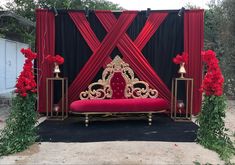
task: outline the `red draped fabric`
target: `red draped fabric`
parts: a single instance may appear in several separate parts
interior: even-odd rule
[[[153,87],[158,90],[159,94],[160,97],[166,99],[169,103],[170,101],[171,93],[170,91],[165,84],[159,77],[151,66],[147,61],[141,51],[154,33],[155,33],[158,28],[167,15],[169,13],[150,13],[150,14],[147,21],[146,22],[144,27],[133,43],[126,33],[120,39],[117,45],[117,46],[124,57],[124,61],[125,61],[130,64],[131,67],[140,79],[149,83],[151,87]],[[106,12],[105,14],[102,12],[96,12],[97,17],[105,28],[108,33],[109,31],[112,26],[112,25],[116,23],[116,19],[112,12]]]
[[[92,34],[94,33],[88,25],[86,18],[84,14],[85,13],[73,12],[69,12],[69,14],[75,23],[75,24],[82,34],[84,38],[92,49],[93,53],[85,65],[70,86],[68,92],[69,92],[68,99],[70,104],[74,100],[78,99],[80,92],[86,88],[91,82],[94,77],[102,66],[105,61],[115,47],[119,39],[127,29],[130,25],[136,16],[137,15],[137,11],[124,11],[120,16],[118,20],[115,24],[113,24],[112,28],[99,45],[91,46],[93,45],[93,41],[98,41],[98,39],[93,39],[97,37],[96,36]]]
[[[189,55],[189,62],[187,66],[186,65],[186,70],[188,71],[187,75],[188,77],[192,77],[194,79],[193,98],[193,113],[194,115],[198,114],[201,110],[201,105],[202,95],[199,91],[200,85],[201,87],[202,77],[202,66],[201,51],[203,50],[204,36],[204,24],[203,17],[204,11],[202,10],[189,10],[191,11],[186,11],[184,15],[184,51],[188,53]]]
[[[90,26],[89,22],[87,20],[85,15],[83,14],[85,13],[73,12],[69,12],[70,17],[71,17],[74,22],[76,26],[79,30],[81,34],[86,41],[89,46],[94,53],[100,45],[100,43],[98,39],[93,31]]]
[[[38,73],[37,81],[38,85],[38,111],[41,112],[46,112],[46,78],[48,77],[52,77],[52,70],[51,65],[50,67],[48,63],[45,63],[45,55],[50,54],[54,55],[55,47],[55,21],[54,14],[45,9],[37,9],[36,12],[36,49],[38,57],[37,59]]]
[[[96,74],[100,68],[102,64],[106,64],[110,60],[109,55],[116,45],[119,48],[126,61],[130,64],[132,68],[138,76],[141,79],[148,82],[152,87],[156,88],[159,92],[160,97],[170,101],[170,91],[162,81],[157,75],[153,69],[144,57],[141,51],[145,45],[158,28],[167,15],[167,13],[151,13],[144,27],[134,42],[129,38],[125,32],[135,17],[137,13],[136,11],[128,12],[124,11],[117,21],[111,11],[97,11],[96,14],[108,33],[104,40],[99,45],[98,41],[99,42],[93,31],[91,29],[88,22],[85,17],[84,13],[72,12],[69,13],[75,24],[92,50],[93,54],[71,85],[70,84],[69,91],[69,98],[70,102],[78,99],[79,93],[87,87]],[[106,49],[103,49],[100,53],[100,47],[106,47]],[[107,47],[103,45],[107,41]],[[113,42],[114,38],[117,39]],[[109,36],[110,34],[110,38],[106,38]]]
[[[135,18],[138,12],[136,11],[124,11],[117,19],[111,11],[96,11],[96,15],[107,32],[107,34],[101,43],[91,28],[84,13],[80,12],[70,11],[69,14],[78,29],[93,52],[92,55],[69,87],[69,103],[75,100],[77,100],[81,91],[86,89],[101,67],[103,67],[112,60],[108,57],[116,46],[122,54],[125,61],[130,64],[131,67],[139,78],[149,83],[151,87],[158,90],[160,96],[169,102],[170,100],[171,93],[165,84],[158,76],[143,55],[141,51],[152,36],[156,31],[167,15],[167,12],[151,12],[143,28],[135,40],[133,42],[126,33],[127,30]],[[202,65],[200,52],[203,48],[203,10],[193,10],[191,11],[185,11],[184,18],[184,51],[189,53],[189,63],[186,67],[188,72],[186,76],[194,78],[193,113],[196,114],[200,112],[202,95],[199,91],[202,79]],[[54,54],[55,48],[55,20],[54,13],[44,9],[38,9],[36,17],[36,47],[38,55],[38,59],[37,63],[38,67],[38,89],[39,93],[38,108],[39,112],[46,112],[46,77],[52,77],[52,67],[44,61],[46,54]]]

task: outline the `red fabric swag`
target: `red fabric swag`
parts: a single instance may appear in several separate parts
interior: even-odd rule
[[[111,60],[108,56],[116,45],[117,45],[120,50],[125,58],[126,62],[128,62],[139,77],[139,78],[148,82],[148,83],[159,91],[161,97],[165,98],[168,101],[170,101],[170,91],[160,79],[144,57],[139,49],[123,31],[119,36],[114,34],[114,29],[120,32],[120,27],[117,29],[116,25],[124,24],[123,18],[124,16],[129,17],[129,22],[125,21],[125,24],[129,24],[126,28],[126,30],[135,17],[131,17],[130,13],[131,14],[136,16],[137,12],[133,12],[127,11],[122,13],[118,20],[117,20],[111,12],[104,12],[98,11],[96,14],[108,32],[108,34],[112,34],[115,39],[116,37],[116,43],[109,41],[109,48],[112,48],[112,50],[108,52],[103,52],[103,54],[98,54],[96,48],[99,49],[103,46],[103,42],[107,37],[107,35],[100,45],[97,44],[98,40],[94,33],[90,27],[88,22],[85,17],[84,13],[70,12],[70,15],[77,27],[84,37],[88,44],[94,52],[93,54],[71,85],[70,84],[69,91],[69,98],[70,102],[71,102],[78,98],[79,93],[87,87],[101,66],[94,68],[95,67],[92,63],[98,60],[100,65],[106,63]],[[167,13],[158,14],[157,16],[151,13],[148,19],[145,26],[135,41],[138,46],[142,49],[157,29],[161,23],[167,15]],[[90,73],[84,75],[88,78],[84,80],[84,76],[82,76],[82,73],[87,73],[88,69],[92,69]],[[156,81],[153,81],[153,76]],[[97,53],[96,57],[93,56]],[[135,57],[137,53],[138,57]],[[89,67],[93,65],[93,68]],[[133,60],[133,56],[135,59]],[[122,21],[119,20],[122,19]]]
[[[194,79],[193,98],[193,113],[194,115],[198,114],[201,110],[201,106],[202,96],[201,92],[199,90],[201,86],[202,80],[202,66],[201,51],[203,50],[204,38],[204,26],[203,17],[204,11],[202,10],[193,10],[189,11],[186,11],[184,15],[184,51],[188,53],[189,55],[189,62],[187,66],[186,64],[187,75],[188,77],[192,77]]]
[[[159,77],[151,66],[145,58],[141,51],[141,50],[145,45],[158,28],[167,15],[169,13],[150,13],[149,17],[144,27],[136,39],[134,43],[132,41],[128,36],[127,34],[124,34],[120,39],[117,45],[117,46],[124,57],[124,60],[128,63],[129,63],[131,67],[140,79],[149,83],[151,87],[153,87],[158,90],[159,94],[159,96],[165,99],[170,103],[171,93],[170,91],[165,84]],[[105,14],[98,11],[96,14],[98,18],[107,31],[108,33],[111,27],[112,29],[112,25],[116,23],[116,19],[112,12],[106,12]]]
[[[72,83],[69,88],[69,94],[68,99],[70,104],[74,100],[78,99],[79,93],[83,90],[89,85],[96,74],[106,60],[108,56],[115,47],[119,39],[127,29],[130,25],[136,16],[137,15],[137,11],[124,11],[120,16],[118,20],[112,27],[112,28],[99,45],[97,48],[97,45],[92,47],[93,53],[85,65]],[[89,26],[85,26],[88,25],[83,21],[87,21],[85,17],[84,13],[73,12],[69,12],[70,15],[73,20],[77,20],[74,22],[88,43],[92,44],[93,42],[90,36],[96,38],[95,35],[91,35],[94,33],[92,30],[85,30],[88,29],[86,28],[91,29]],[[97,39],[93,39],[97,41],[99,40]]]
[[[39,90],[38,97],[38,111],[41,112],[46,112],[46,78],[48,77],[52,77],[53,75],[52,70],[52,66],[49,64],[45,62],[45,57],[49,54],[53,54],[54,56],[55,46],[55,22],[54,13],[44,9],[37,9],[36,12],[36,49],[38,56],[37,61],[37,65],[39,69],[38,72],[37,82],[38,86],[38,92]]]

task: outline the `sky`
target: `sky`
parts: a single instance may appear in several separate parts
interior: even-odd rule
[[[110,1],[118,4],[124,8],[128,10],[147,10],[145,9],[150,8],[153,10],[157,10],[174,9],[179,9],[182,7],[184,7],[189,3],[194,6],[196,5],[196,6],[201,8],[204,9],[208,8],[207,5],[210,0],[108,0]],[[6,3],[7,2],[12,1],[10,0],[0,0],[0,5],[2,5]]]
[[[150,8],[152,10],[156,10],[175,9],[179,9],[182,7],[184,7],[189,3],[194,6],[196,5],[196,6],[201,8],[204,9],[208,8],[207,4],[211,1],[209,0],[108,0],[114,3],[118,4],[122,7],[128,10],[145,10],[148,8]]]

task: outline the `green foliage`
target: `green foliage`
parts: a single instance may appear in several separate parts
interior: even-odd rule
[[[205,50],[209,49],[213,49],[214,50],[219,54],[221,53],[220,48],[220,39],[219,37],[221,32],[220,29],[221,25],[222,27],[223,21],[223,15],[221,15],[222,10],[220,6],[211,5],[210,9],[206,10],[204,16],[205,23],[204,28],[204,33],[205,39],[204,41],[205,45],[204,44]]]
[[[196,165],[201,165],[200,162],[196,161],[193,161],[193,164]]]
[[[6,155],[14,153],[25,150],[28,146],[34,143],[37,137],[35,123],[36,125],[37,118],[35,110],[35,106],[36,98],[35,94],[32,93],[27,95],[27,97],[22,97],[18,95],[12,99],[12,106],[9,117],[6,122],[6,126],[5,127],[2,131],[0,137],[0,156]]]
[[[209,9],[205,10],[204,23],[205,23],[204,30],[204,45],[206,50],[211,49],[215,51],[219,55],[218,58],[220,61],[220,65],[225,79],[224,90],[226,95],[234,97],[235,95],[235,53],[235,12],[234,8],[235,8],[235,0],[213,0],[209,5]]]
[[[224,0],[223,3],[222,8],[223,6],[225,16],[226,18],[229,23],[229,25],[227,25],[229,29],[228,29],[234,37],[235,35],[235,28],[234,30],[235,24],[235,14],[234,7],[235,9],[235,4],[234,0]]]
[[[194,161],[193,164],[196,165],[201,165],[201,163],[197,161]],[[206,164],[202,164],[205,165],[213,165],[210,163],[204,163]]]
[[[15,1],[11,1],[6,4],[5,7],[6,8],[10,11],[12,11],[23,17],[24,17],[32,21],[33,21],[37,20],[35,18],[35,10],[33,10],[37,7],[37,3],[35,1],[31,0],[13,0]]]
[[[231,157],[235,154],[235,149],[232,142],[228,136],[225,132],[226,130],[224,122],[226,105],[226,101],[225,96],[205,96],[202,107],[202,110],[198,117],[197,121],[196,121],[200,126],[197,133],[197,139],[199,143],[207,148],[215,151],[220,155],[221,159],[226,161],[227,162],[229,161]]]
[[[86,8],[84,7],[88,7],[90,9],[97,9],[108,10],[112,10],[123,9],[117,4],[113,3],[109,1],[103,0],[40,0],[42,1],[38,1],[38,6],[43,8],[47,7],[50,8],[54,7],[58,9],[80,9],[82,10]]]
[[[35,39],[34,35],[35,35],[34,31],[34,27],[30,27],[26,25],[21,24],[19,21],[11,17],[2,17],[3,22],[0,25],[0,35],[4,37],[5,38],[30,44],[30,47],[34,48],[35,44]],[[33,22],[35,22],[35,12],[36,4],[34,1],[30,0],[15,0],[7,3],[4,7],[5,9],[3,10],[7,10],[15,13]]]
[[[84,3],[81,3],[85,6],[86,6],[91,9],[107,10],[115,10],[124,9],[120,7],[119,6],[119,5],[106,0],[83,0],[82,2]]]
[[[224,69],[223,74],[224,72],[225,78],[225,91],[228,96],[232,96],[235,97],[235,48],[234,50],[235,44],[235,9],[234,11],[235,5],[235,1],[233,0],[224,0],[222,6],[224,18],[224,22],[222,27],[221,28],[220,39],[221,37],[221,47],[222,45],[224,51],[224,55],[221,61],[222,66]]]
[[[124,9],[118,6],[120,5],[104,0],[41,0],[37,1],[29,0],[15,0],[8,2],[5,6],[6,9],[26,18],[34,22],[36,22],[35,11],[36,8],[50,8],[54,7],[58,9],[78,9],[83,10],[86,6],[90,9],[114,10],[122,9]],[[0,24],[0,37],[4,37],[22,42],[24,42],[29,43],[31,48],[34,48],[35,44],[35,30],[31,27],[23,26],[19,26],[19,22],[15,19],[7,18],[3,25]]]

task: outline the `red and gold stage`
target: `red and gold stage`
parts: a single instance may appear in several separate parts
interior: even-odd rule
[[[129,64],[135,75],[138,79],[147,83],[150,88],[158,90],[158,98],[163,99],[169,106],[171,101],[171,82],[173,78],[178,77],[178,66],[172,62],[172,58],[178,54],[184,52],[189,54],[189,61],[186,65],[187,75],[185,76],[193,79],[193,102],[188,103],[192,105],[194,115],[198,114],[201,108],[201,94],[199,91],[202,79],[202,67],[201,52],[203,48],[203,10],[185,10],[182,16],[178,16],[179,11],[175,10],[161,11],[151,11],[148,16],[145,11],[122,11],[118,12],[106,11],[91,11],[87,16],[84,11],[66,10],[58,10],[58,14],[56,17],[52,10],[42,9],[38,9],[36,13],[37,17],[37,39],[36,44],[38,56],[37,67],[38,65],[38,83],[39,89],[38,112],[46,112],[46,79],[53,76],[53,66],[45,62],[45,57],[49,54],[54,55],[59,54],[63,57],[65,62],[61,67],[61,77],[68,77],[68,99],[69,105],[76,100],[80,100],[79,96],[81,92],[87,90],[88,86],[102,77],[102,73],[108,64],[113,60],[116,55],[120,55],[121,59]],[[178,91],[180,100],[185,100],[185,84],[181,84]],[[60,104],[61,100],[61,95],[55,95],[54,100],[55,104]],[[59,85],[55,85],[55,90],[59,89]],[[114,98],[109,98],[114,102]]]

